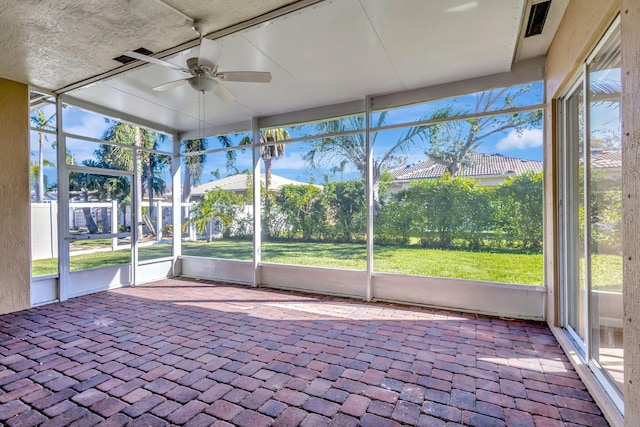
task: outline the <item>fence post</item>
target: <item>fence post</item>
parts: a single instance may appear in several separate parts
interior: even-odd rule
[[[115,235],[118,231],[118,204],[117,200],[112,200],[111,205],[112,203],[111,210],[111,233]],[[112,251],[116,251],[118,244],[118,238],[113,236],[112,241]]]
[[[157,200],[156,205],[156,237],[158,243],[162,240],[162,226],[163,228],[162,219],[162,202]]]
[[[49,204],[49,222],[50,244],[50,250],[51,258],[57,258],[58,248],[58,241],[57,218],[57,202],[52,200]]]

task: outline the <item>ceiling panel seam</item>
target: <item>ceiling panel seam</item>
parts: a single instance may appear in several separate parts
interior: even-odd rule
[[[398,79],[402,84],[403,90],[407,90],[407,86],[405,82],[399,72],[396,66],[388,52],[387,48],[375,27],[363,5],[361,0],[358,0],[359,5],[371,28],[379,42],[388,60]]]

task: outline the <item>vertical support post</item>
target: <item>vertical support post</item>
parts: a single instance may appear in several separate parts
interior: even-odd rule
[[[373,228],[374,224],[373,195],[373,147],[371,137],[371,130],[372,98],[368,95],[365,99],[365,123],[366,159],[366,187],[367,213],[366,218],[367,222],[366,227],[366,251],[367,265],[365,301],[371,301],[373,297],[372,286],[374,264],[373,255],[374,235]]]
[[[179,259],[181,252],[182,223],[181,206],[182,195],[181,176],[181,169],[182,167],[180,151],[180,138],[177,133],[172,136],[173,140],[173,154],[171,162],[172,186],[172,230],[173,276],[180,276],[181,270]]]
[[[137,184],[140,171],[138,167],[138,149],[132,148],[133,170],[131,190],[132,210],[133,222],[134,226],[131,230],[131,250],[132,264],[130,281],[132,285],[136,285],[136,280],[138,264],[138,249],[139,229],[141,228],[142,218],[137,216],[142,206],[137,206],[138,203],[142,204],[142,194],[138,194],[138,186]]]
[[[117,200],[112,200],[111,205],[112,203],[111,210],[111,233],[114,234],[118,233],[118,204]],[[112,241],[112,251],[116,251],[118,244],[118,238],[113,236]]]
[[[69,176],[66,161],[66,140],[63,131],[63,119],[62,100],[57,96],[56,103],[57,157],[58,207],[58,271],[59,275],[58,282],[58,299],[61,301],[68,299],[70,291],[70,265],[69,242],[68,238],[69,230]]]
[[[261,191],[260,148],[259,144],[260,140],[260,132],[259,121],[255,116],[252,120],[252,137],[253,183],[253,228],[254,232],[253,249],[253,256],[254,278],[253,286],[256,287],[261,284],[260,270],[262,241],[261,222],[262,207],[261,204]]]

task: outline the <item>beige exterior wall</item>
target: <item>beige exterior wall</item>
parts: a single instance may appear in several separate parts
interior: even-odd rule
[[[30,220],[29,175],[29,122],[28,89],[27,85],[0,78],[0,237],[0,313],[15,311],[30,307]]]

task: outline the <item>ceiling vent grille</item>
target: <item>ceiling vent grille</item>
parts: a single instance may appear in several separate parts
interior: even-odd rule
[[[548,0],[531,5],[527,26],[525,34],[525,38],[541,34],[551,5],[551,0]]]
[[[113,59],[123,64],[126,64],[131,62],[135,60],[135,59],[125,55],[121,55]],[[153,54],[153,52],[145,48],[141,47],[139,48],[134,50],[133,52],[139,53],[148,56]]]

